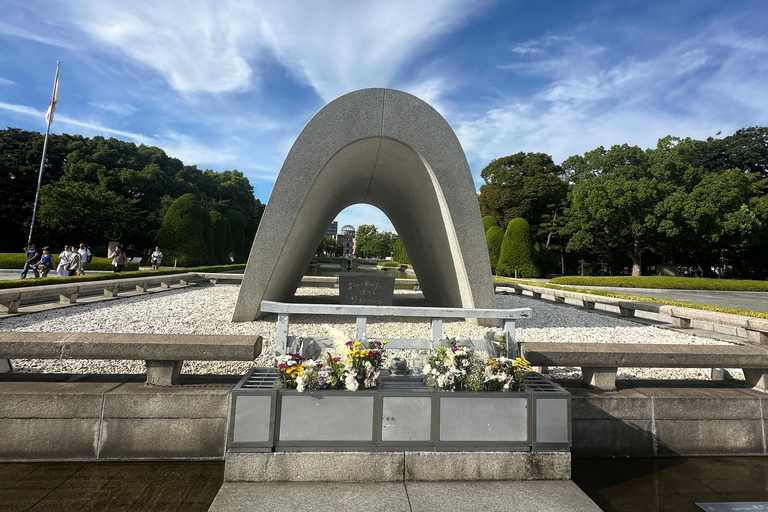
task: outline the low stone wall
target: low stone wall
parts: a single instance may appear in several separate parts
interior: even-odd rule
[[[98,460],[143,459],[224,460],[230,393],[237,379],[216,382],[197,380],[198,384],[165,388],[145,387],[142,376],[108,376],[97,380],[93,376],[12,375],[0,380],[0,460]],[[558,381],[572,394],[572,455],[581,456],[767,455],[766,432],[768,428],[768,396],[728,381],[697,384],[691,388],[680,383],[640,381],[618,381],[618,391],[602,392],[588,389],[577,382]]]

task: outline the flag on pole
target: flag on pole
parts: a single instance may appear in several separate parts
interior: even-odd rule
[[[59,69],[58,62],[57,64],[57,68],[53,90],[52,95],[46,115],[46,119],[48,127],[50,127],[53,121],[54,113],[57,105],[58,91]]]

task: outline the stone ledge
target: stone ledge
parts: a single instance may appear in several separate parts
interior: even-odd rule
[[[330,452],[295,452],[241,453],[229,452],[226,457],[225,472],[225,482],[385,482],[408,481],[468,481],[491,480],[566,480],[570,478],[570,452]]]

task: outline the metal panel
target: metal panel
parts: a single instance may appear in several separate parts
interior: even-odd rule
[[[431,424],[432,396],[416,396],[412,397],[400,396],[383,396],[382,401],[382,417],[381,440],[385,442],[420,441],[427,442],[431,441]]]
[[[261,302],[261,311],[271,313],[298,314],[325,314],[355,316],[395,316],[433,318],[479,318],[502,319],[519,319],[531,317],[531,308],[503,309],[485,309],[425,307],[389,306],[366,306],[322,304],[283,303],[265,300]]]
[[[271,415],[273,396],[252,396],[242,395],[233,397],[236,402],[234,416],[233,444],[244,443],[265,443],[271,441]]]
[[[300,441],[373,442],[374,395],[359,395],[350,393],[334,395],[327,393],[309,393],[290,395],[280,392],[280,414],[279,441]]]
[[[569,443],[569,402],[568,398],[544,398],[536,397],[535,416],[535,438],[537,443]]]
[[[519,397],[494,397],[481,394],[460,397],[440,396],[440,429],[439,438],[440,442],[526,442],[528,438],[528,397],[524,395]]]

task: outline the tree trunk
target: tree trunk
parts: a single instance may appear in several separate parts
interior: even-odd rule
[[[633,249],[627,251],[629,255],[633,262],[632,276],[642,276],[642,268],[641,264],[642,260],[642,253],[644,249],[641,244],[639,237],[635,237],[634,242]]]

